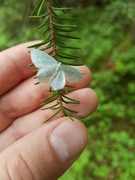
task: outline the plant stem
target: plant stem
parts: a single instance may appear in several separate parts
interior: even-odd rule
[[[53,54],[54,58],[58,61],[57,52],[56,45],[55,32],[53,22],[53,14],[51,6],[51,0],[46,0],[47,2],[47,9],[49,17],[50,31],[50,33],[52,41]],[[58,91],[59,102],[60,104],[61,110],[63,113],[64,116],[65,114],[63,108],[62,100],[62,96],[60,91]]]
[[[60,90],[58,91],[59,95],[59,99],[61,110],[63,113],[64,116],[65,114],[65,112],[63,108],[62,99],[62,95]]]
[[[57,60],[58,60],[57,56],[56,43],[55,36],[55,32],[53,22],[53,14],[51,6],[51,0],[46,0],[47,2],[47,9],[49,16],[50,31],[50,33],[52,40],[53,55],[53,57]]]

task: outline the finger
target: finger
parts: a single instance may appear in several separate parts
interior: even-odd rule
[[[17,118],[6,130],[1,133],[0,140],[1,144],[0,145],[0,151],[16,141],[17,140],[21,138],[35,129],[43,125],[43,122],[55,113],[55,110],[44,110],[38,109],[35,111],[31,112],[31,113],[21,117]],[[98,99],[96,94],[92,89],[86,88],[87,89],[82,89],[78,90],[75,92],[70,93],[70,97],[80,101],[80,104],[75,105],[71,105],[67,108],[74,110],[72,111],[77,111],[76,115],[81,118],[84,118],[88,116],[93,113],[93,112],[96,108],[98,103]],[[64,114],[61,112],[51,120],[55,121],[57,117],[58,118],[62,116]]]
[[[35,67],[28,67],[28,65],[32,63],[31,62],[30,56],[28,52],[30,49],[26,48],[29,46],[35,43],[37,43],[37,42],[33,41],[31,42],[25,43],[15,46],[4,51],[0,52],[0,67],[2,67],[0,73],[0,84],[4,85],[0,87],[0,95],[4,94],[6,92],[12,88],[25,79],[26,79],[33,75],[34,73]],[[51,50],[46,50],[46,54],[47,53]]]
[[[42,126],[26,136],[4,151],[0,155],[0,167],[1,171],[0,175],[0,179],[10,179],[19,180],[23,179],[28,180],[40,179],[49,180],[55,180],[59,178],[78,157],[86,146],[87,139],[87,135],[86,130],[83,124],[76,120],[74,122],[67,118],[62,118],[55,121],[53,121]]]
[[[28,51],[31,50],[26,47],[38,42],[32,41],[34,42],[30,42],[18,45],[1,52],[0,53],[0,67],[2,67],[0,73],[0,84],[2,84],[1,88],[0,89],[0,95],[1,95],[9,90],[25,79],[26,79],[32,75],[33,73],[34,75],[33,69],[34,71],[35,67],[28,67],[29,64],[31,64],[31,60]],[[46,52],[48,52],[47,50]]]
[[[30,78],[24,81],[15,88],[14,88],[10,91],[2,96],[0,100],[0,120],[1,118],[0,127],[0,132],[4,130],[7,127],[13,122],[15,118],[19,117],[31,112],[40,107],[41,101],[43,99],[50,95],[50,93],[45,92],[44,89],[49,89],[49,85],[47,84],[40,84],[36,86],[33,84],[37,81],[32,78]],[[75,88],[82,88],[86,87],[90,84],[91,78],[91,74],[89,70],[86,66],[81,66],[83,67],[79,67],[81,71],[85,72],[84,73],[84,77],[79,81],[80,83],[77,82],[77,87]]]

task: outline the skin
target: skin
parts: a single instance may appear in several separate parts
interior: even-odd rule
[[[4,51],[0,52],[0,94],[0,179],[7,180],[56,180],[63,174],[80,155],[84,149],[87,143],[87,132],[85,127],[79,120],[75,119],[72,121],[67,117],[62,117],[61,113],[59,114],[51,120],[44,124],[43,121],[52,115],[55,111],[49,110],[41,111],[41,99],[46,98],[50,94],[42,90],[50,88],[48,84],[32,85],[37,81],[32,78],[36,75],[34,74],[35,67],[27,67],[31,62],[27,47],[35,43],[36,42],[28,42],[11,48]],[[70,85],[76,85],[76,90],[68,95],[70,97],[80,101],[80,104],[74,105],[70,105],[67,107],[79,113],[75,114],[83,119],[94,112],[98,103],[98,99],[96,94],[92,89],[88,88],[92,79],[90,70],[85,66],[77,67],[77,69],[84,73],[84,77],[76,83]],[[57,139],[59,144],[64,142],[64,146],[57,147]],[[59,153],[58,152],[67,146],[66,149]],[[67,150],[68,156],[63,153]],[[53,136],[54,141],[51,140]],[[62,141],[58,140],[62,139]]]

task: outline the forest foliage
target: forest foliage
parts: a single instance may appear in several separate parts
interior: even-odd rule
[[[65,7],[65,5],[75,7],[72,11],[68,12],[69,16],[78,18],[78,27],[76,33],[77,36],[81,36],[82,40],[68,42],[75,46],[80,42],[81,48],[82,62],[87,65],[91,70],[93,75],[93,80],[90,88],[94,89],[98,95],[99,99],[99,105],[95,113],[85,120],[88,127],[89,141],[86,149],[82,155],[66,173],[59,180],[83,180],[85,176],[85,180],[134,180],[135,178],[135,107],[135,10],[135,4],[134,0],[124,1],[126,0],[96,0],[86,1],[82,0],[78,1],[74,0],[67,1],[61,1]],[[28,16],[35,5],[36,1],[20,1],[14,0],[14,4],[11,0],[0,0],[0,20],[1,24],[0,29],[0,50],[13,46],[13,45],[31,40],[42,39],[41,34],[36,32],[35,28],[39,23],[33,19],[29,19]]]

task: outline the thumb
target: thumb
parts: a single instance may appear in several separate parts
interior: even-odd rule
[[[57,119],[44,124],[44,125],[25,136],[21,139],[5,150],[0,154],[0,179],[7,180],[23,180],[21,179],[30,180],[55,180],[59,178],[78,157],[81,153],[85,147],[87,142],[87,135],[86,130],[83,124],[79,120],[72,121],[66,117],[62,117],[64,118]]]

